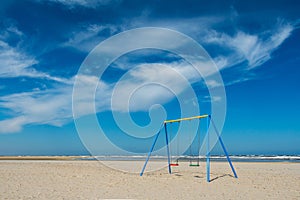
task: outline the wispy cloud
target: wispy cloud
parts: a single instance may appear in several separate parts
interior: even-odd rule
[[[81,93],[74,103],[78,111],[77,113],[79,117],[107,110],[113,110],[119,112],[127,112],[129,107],[131,111],[143,111],[148,110],[153,104],[163,104],[171,100],[175,94],[179,94],[186,89],[185,85],[194,83],[200,76],[194,69],[194,72],[188,64],[179,62],[179,63],[168,64],[154,63],[150,64],[146,63],[138,65],[128,72],[128,77],[119,81],[117,90],[115,83],[108,84],[102,81],[99,81],[98,77],[92,76],[85,76],[81,75],[76,77],[79,82],[78,86]],[[61,126],[71,121],[73,117],[72,114],[72,99],[73,85],[61,83],[54,88],[8,95],[0,98],[0,107],[9,111],[11,117],[0,122],[0,133],[19,132],[25,125],[36,124],[46,124],[56,126]],[[90,94],[95,93],[92,86],[96,84],[99,86],[96,93],[95,101]],[[96,101],[96,110],[86,108],[90,108],[90,103]],[[67,82],[74,82],[74,77]],[[129,91],[135,91],[132,95]],[[116,95],[112,99],[113,92]]]
[[[114,3],[118,3],[122,1],[120,0],[48,0],[48,1],[62,4],[63,5],[70,9],[72,9],[79,6],[81,7],[92,8],[97,8],[99,6],[103,6],[108,5]],[[39,0],[37,1],[44,2],[40,0]]]
[[[219,46],[223,49],[226,49],[230,52],[229,55],[218,57],[216,58],[222,61],[220,65],[226,65],[226,67],[232,66],[246,62],[246,67],[249,69],[257,67],[263,64],[271,59],[271,55],[291,34],[294,28],[293,26],[287,23],[280,22],[274,29],[255,34],[249,34],[245,32],[241,31],[237,31],[233,36],[228,35],[222,32],[218,32],[213,30],[208,33],[205,39],[205,43],[209,45],[215,44]]]
[[[55,88],[43,90],[13,94],[0,97],[0,108],[8,110],[7,114],[10,115],[10,119],[8,116],[5,120],[0,121],[0,133],[14,133],[22,130],[25,125],[40,125],[45,124],[60,127],[69,122],[73,119],[72,108],[72,99],[73,85],[63,84],[59,84]],[[101,85],[100,89],[97,90],[96,98],[96,102],[101,102],[96,105],[96,112],[98,112],[110,109],[110,98],[112,90],[112,87],[103,82],[99,81],[98,77],[88,76],[77,77],[80,81],[79,88],[82,93],[75,103],[80,117],[94,113],[94,110],[88,110],[88,105],[95,100],[88,94],[93,94],[94,90],[89,90],[90,86],[96,84]],[[74,77],[69,80],[69,82],[74,82]]]
[[[38,60],[33,56],[29,55],[17,45],[16,47],[10,45],[6,40],[10,37],[12,33],[18,36],[21,44],[23,33],[16,28],[18,27],[10,26],[5,30],[1,32],[0,37],[0,78],[28,77],[33,78],[47,79],[59,82],[63,82],[67,83],[68,81],[67,79],[58,77],[51,76],[51,75],[45,72],[40,72],[33,67],[38,64]]]
[[[0,121],[0,132],[5,133],[16,132],[22,130],[24,125],[35,124],[48,124],[56,126],[60,126],[66,122],[65,120],[70,118],[70,105],[69,107],[70,99],[69,101],[70,95],[65,91],[54,89],[56,90],[51,90],[31,92],[15,94],[5,96],[0,98],[0,107],[7,109],[12,113],[12,117],[2,121]]]
[[[201,102],[206,103],[208,103],[220,101],[223,99],[219,96],[213,96],[215,97],[208,96],[205,96],[201,97]]]
[[[26,125],[28,123],[25,117],[23,116],[18,116],[20,117],[16,117],[8,119],[7,119],[0,121],[0,133],[15,133],[21,131],[24,125]]]
[[[17,132],[22,130],[23,126],[33,124],[46,124],[56,126],[61,126],[70,121],[72,116],[71,104],[72,90],[72,86],[65,85],[56,88],[39,91],[27,92],[9,95],[0,97],[0,107],[8,110],[11,117],[4,120],[0,121],[0,133],[6,133]]]
[[[163,104],[169,101],[176,95],[180,94],[189,84],[183,76],[185,75],[179,73],[170,65],[158,63],[154,63],[152,64],[141,64],[137,66],[132,70],[130,70],[127,76],[123,76],[123,79],[119,81],[117,86],[114,91],[114,95],[112,101],[112,109],[118,111],[126,112],[129,108],[133,111],[147,111],[152,105],[157,104]],[[189,73],[185,74],[189,77],[187,78],[192,78]]]
[[[237,65],[243,64],[247,70],[260,66],[271,59],[273,53],[291,34],[296,27],[297,23],[293,24],[278,19],[278,23],[271,28],[270,29],[255,33],[248,33],[245,31],[237,29],[234,34],[226,34],[225,32],[216,30],[212,27],[221,23],[225,20],[223,17],[201,17],[189,19],[180,19],[180,23],[178,23],[178,19],[157,21],[148,19],[149,18],[143,16],[133,20],[128,23],[126,28],[122,26],[114,25],[101,25],[93,24],[84,26],[84,31],[73,32],[71,39],[64,44],[87,52],[93,48],[96,44],[105,39],[100,33],[104,30],[109,32],[109,36],[126,29],[139,27],[144,25],[151,26],[165,27],[177,30],[186,33],[199,40],[200,44],[221,48],[227,54],[219,54],[212,57],[220,69],[228,68]],[[146,38],[139,38],[137,35],[137,43],[140,39],[144,40]],[[121,44],[126,46],[131,44]],[[117,49],[111,49],[111,51],[115,51]],[[165,42],[162,38],[161,43]]]
[[[78,29],[81,31],[74,31],[71,35],[70,39],[61,45],[72,47],[79,50],[85,52],[89,52],[99,43],[107,38],[108,37],[102,34],[104,33],[110,36],[120,31],[120,27],[110,24],[104,25],[91,24],[87,25],[83,25]]]

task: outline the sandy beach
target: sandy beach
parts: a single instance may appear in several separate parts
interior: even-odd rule
[[[180,163],[179,167],[174,167],[172,175],[168,174],[166,167],[157,171],[149,172],[140,177],[139,174],[122,172],[109,168],[97,161],[49,160],[0,160],[0,179],[1,183],[0,192],[0,199],[208,199],[300,199],[300,163],[287,163],[263,162],[259,163],[243,162],[239,162],[233,163],[239,176],[238,180],[232,177],[228,163],[224,162],[211,162],[211,182],[207,183],[205,177],[205,163],[201,163],[201,167],[189,167],[187,163]],[[122,165],[129,168],[142,165],[143,161],[109,161],[116,165]],[[161,165],[161,161],[152,161],[152,165],[156,163]]]

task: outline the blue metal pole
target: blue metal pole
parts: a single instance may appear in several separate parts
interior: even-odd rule
[[[152,152],[153,152],[154,147],[157,141],[159,135],[161,131],[161,129],[156,135],[155,139],[148,154],[147,158],[140,174],[140,176],[142,176],[144,172],[145,169],[150,157]]]
[[[230,166],[235,178],[238,178],[235,170],[232,163],[227,151],[223,142],[217,129],[211,117],[209,115],[209,117],[211,121],[215,131],[217,135],[221,145],[226,156],[227,160],[228,161]]]
[[[167,149],[168,162],[168,166],[169,174],[171,174],[171,170],[170,159],[169,144],[167,130],[167,126],[165,122],[164,126],[165,130],[166,141]]]
[[[207,147],[206,162],[206,169],[207,173],[206,171],[207,175],[206,173],[207,177],[207,182],[210,182],[210,148],[209,141],[210,143],[209,138],[209,119],[207,119]]]

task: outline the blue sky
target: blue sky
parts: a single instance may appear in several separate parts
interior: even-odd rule
[[[88,154],[77,133],[72,114],[72,94],[75,77],[83,60],[94,47],[109,37],[130,29],[144,27],[164,27],[184,33],[202,45],[213,59],[220,71],[225,85],[227,100],[227,114],[222,136],[231,154],[300,154],[300,125],[299,121],[300,99],[299,87],[300,83],[299,55],[300,43],[300,3],[296,1],[208,1],[152,1],[148,2],[113,0],[44,0],[23,1],[5,1],[0,4],[0,155],[69,155]],[[150,148],[152,137],[143,142],[122,137],[121,132],[111,118],[110,99],[111,88],[128,70],[135,69],[135,75],[140,77],[173,78],[166,74],[153,74],[157,67],[164,64],[182,72],[192,84],[197,96],[197,100],[203,113],[210,113],[210,100],[217,101],[209,98],[207,90],[203,85],[201,79],[188,71],[188,67],[181,58],[170,53],[157,50],[142,50],[122,56],[107,69],[102,80],[105,87],[101,90],[97,106],[97,116],[113,141],[128,150],[138,149],[141,154]],[[136,100],[130,105],[132,118],[141,126],[149,123],[148,109],[152,104],[160,103],[165,107],[168,118],[176,118],[179,114],[178,102],[171,94],[150,87],[136,94]],[[99,81],[90,77],[87,81]],[[81,117],[87,117],[92,113],[86,113]],[[122,107],[116,112],[123,112]]]

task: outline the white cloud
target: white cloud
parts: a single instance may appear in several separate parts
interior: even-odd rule
[[[110,109],[110,100],[112,89],[112,85],[108,85],[108,84],[102,81],[99,81],[98,77],[93,76],[77,75],[77,84],[76,86],[80,96],[76,96],[76,98],[73,98],[73,105],[76,106],[76,116],[80,117],[86,115]],[[95,111],[90,105],[95,102],[96,103],[95,108],[96,106]],[[93,86],[97,84],[97,87],[96,92]],[[94,94],[95,92],[95,96],[94,98]],[[71,98],[70,101],[72,100]]]
[[[22,53],[10,46],[5,42],[0,40],[0,77],[14,77],[19,76],[24,74],[29,75],[30,73],[34,74],[37,73],[33,70],[31,70],[28,68],[32,65],[36,64],[37,62],[34,58],[30,58],[30,57]]]
[[[176,30],[191,36],[194,37],[206,32],[206,30],[211,29],[213,25],[224,22],[224,17],[218,16],[206,16],[187,18],[181,18],[163,19],[157,18],[159,19],[150,19],[149,20],[148,15],[142,15],[130,20],[128,23],[130,27],[131,28],[144,27],[145,25],[151,27],[162,27],[171,29]]]
[[[215,31],[210,31],[208,35],[206,36],[205,41],[208,44],[218,44],[221,48],[228,49],[231,53],[228,55],[220,57],[222,61],[221,65],[224,65],[225,62],[228,67],[239,64],[243,62],[247,62],[248,69],[258,67],[266,62],[271,58],[271,54],[288,38],[293,30],[293,26],[289,24],[280,23],[272,30],[266,31],[262,33],[254,34],[249,34],[242,31],[238,31],[234,36],[230,36],[224,33],[220,33]]]
[[[127,111],[129,101],[131,111],[137,111],[146,110],[155,104],[162,104],[171,100],[174,96],[173,92],[177,94],[186,89],[186,85],[190,80],[192,84],[196,79],[195,73],[191,72],[189,64],[177,63],[178,65],[153,63],[154,64],[142,64],[128,71],[128,77],[120,81],[117,96],[114,97],[115,103],[113,106],[114,111]],[[63,83],[52,89],[37,90],[0,97],[0,107],[10,111],[12,117],[0,122],[0,133],[19,132],[25,125],[36,124],[46,124],[56,126],[61,126],[71,121],[73,117],[72,114],[72,96],[73,88],[72,84],[65,84]],[[77,109],[77,116],[79,117],[102,111],[111,109],[111,97],[115,84],[108,85],[105,82],[99,81],[98,77],[81,75],[76,78],[79,82],[78,86],[80,91],[80,95],[74,103]],[[92,86],[98,83],[98,88],[96,92],[96,100],[94,101],[93,96],[94,90]],[[172,91],[155,84],[150,83],[160,83],[172,89]],[[91,109],[90,102],[96,102],[96,110]],[[131,93],[135,88],[140,88],[132,94]],[[75,77],[67,81],[72,83]]]
[[[81,51],[88,52],[90,51],[97,45],[106,38],[106,37],[101,34],[102,31],[108,31],[110,36],[111,35],[112,35],[119,31],[120,27],[113,25],[109,25],[111,24],[103,25],[92,24],[88,25],[84,25],[80,27],[80,31],[72,33],[70,38],[67,42],[63,43],[63,46],[69,46],[77,49]]]
[[[59,3],[64,5],[70,9],[72,9],[78,6],[89,8],[97,8],[99,6],[104,6],[106,5],[119,3],[122,1],[120,0],[50,0],[48,1]],[[44,2],[40,0],[39,0],[37,1]]]
[[[21,131],[23,126],[27,123],[26,120],[27,119],[23,116],[18,116],[20,117],[17,117],[0,121],[0,134],[3,133],[13,133]]]
[[[223,100],[222,99],[222,97],[218,96],[212,96],[214,97],[208,96],[202,96],[204,97],[199,97],[201,98],[201,102],[205,103],[216,102]]]
[[[235,34],[229,35],[223,32],[219,32],[213,29],[214,25],[221,23],[224,19],[224,17],[201,17],[189,19],[161,20],[160,21],[150,20],[144,15],[128,22],[126,29],[144,26],[154,26],[171,28],[186,33],[192,37],[196,37],[200,44],[217,46],[225,50],[226,54],[221,54],[217,55],[213,58],[220,70],[226,68],[236,65],[246,63],[248,69],[254,68],[259,66],[271,59],[271,55],[291,34],[295,27],[291,24],[280,21],[273,27],[275,28],[265,31],[251,34],[241,30],[237,30]],[[84,51],[89,51],[103,40],[106,38],[100,36],[100,32],[105,29],[109,30],[111,36],[112,35],[125,29],[124,27],[115,25],[99,25],[94,24],[83,27],[84,31],[74,32],[70,40],[63,45],[71,46]],[[106,51],[114,52],[119,51],[120,45],[121,44],[111,45],[119,48],[112,47]],[[145,41],[145,33],[142,36],[136,35],[136,44],[140,41]],[[165,35],[161,35],[160,43],[169,42],[169,39],[164,40]],[[126,41],[122,41],[122,46],[125,47],[131,46]],[[177,41],[174,44],[174,48],[184,45]],[[148,33],[152,35],[156,33]]]
[[[12,117],[4,120],[0,121],[0,133],[8,133],[21,131],[24,125],[40,124],[38,125],[45,124],[56,126],[61,126],[71,121],[73,117],[72,112],[72,100],[73,84],[66,84],[62,83],[51,89],[43,90],[35,90],[32,92],[27,92],[9,95],[0,97],[0,107],[9,111]],[[80,116],[88,115],[94,112],[93,110],[87,110],[87,104],[94,100],[92,99],[88,99],[89,94],[95,92],[88,89],[90,85],[98,84],[102,86],[98,93],[97,102],[101,102],[97,106],[96,110],[101,111],[109,108],[110,99],[106,96],[110,94],[111,90],[105,83],[99,81],[97,77],[88,77],[80,76],[81,81],[80,85],[82,93],[80,95],[81,98],[76,102],[76,105],[80,111]],[[71,78],[68,82],[73,82],[75,78]]]
[[[135,19],[130,23],[132,27],[137,27],[144,26],[144,24],[151,26],[165,27],[180,31],[187,34],[198,41],[200,44],[218,46],[225,50],[226,54],[221,54],[217,55],[213,58],[217,65],[221,69],[230,67],[247,62],[247,70],[260,66],[271,59],[272,54],[291,34],[293,30],[299,26],[299,22],[291,24],[279,19],[277,23],[273,27],[268,30],[251,34],[241,30],[236,30],[235,34],[229,35],[223,32],[220,32],[214,29],[215,25],[221,24],[227,19],[223,16],[215,17],[200,17],[183,19],[161,20],[149,20],[146,16],[142,16]],[[232,13],[233,21],[238,15],[237,13],[233,8]]]
[[[34,78],[38,78],[52,80],[54,81],[67,83],[69,81],[65,78],[55,77],[43,72],[38,71],[32,66],[39,63],[34,57],[29,55],[17,47],[13,47],[9,45],[6,41],[10,34],[15,34],[19,36],[19,40],[23,41],[22,40],[23,33],[16,28],[18,27],[10,26],[5,30],[1,32],[0,37],[0,78],[26,77]]]
[[[43,91],[30,92],[24,93],[14,94],[6,96],[0,98],[0,106],[13,112],[16,117],[7,120],[1,121],[0,126],[1,133],[7,130],[6,126],[11,126],[11,124],[16,124],[17,129],[20,130],[23,125],[32,124],[48,124],[56,126],[60,126],[62,125],[71,118],[71,108],[70,104],[71,92],[71,88],[64,88],[60,89],[54,89]]]
[[[162,70],[166,67],[174,70],[185,77],[190,85],[203,80],[193,67],[182,61],[177,62],[165,63],[121,63],[121,68],[125,70],[127,65],[131,68],[136,67],[128,72],[128,77],[120,81],[118,90],[114,93],[117,100],[113,104],[113,109],[119,111],[128,111],[128,105],[134,102],[134,106],[129,106],[133,111],[142,110],[148,110],[150,106],[156,103],[164,103],[173,98],[172,92],[179,93],[183,91],[186,87],[185,83],[181,82],[171,70]],[[271,58],[271,53],[277,49],[291,33],[293,27],[288,24],[280,24],[275,29],[270,31],[259,34],[248,34],[239,30],[234,36],[232,36],[214,31],[206,39],[207,43],[221,46],[229,51],[229,55],[220,55],[214,58],[219,69],[220,70],[243,63],[247,63],[246,70],[259,66]],[[201,67],[202,78],[211,76],[214,72],[208,63],[198,63]],[[211,88],[221,86],[215,80],[209,79],[205,84]],[[148,83],[161,83],[174,90],[168,92],[165,88],[152,85],[144,86]],[[248,78],[242,77],[236,78],[238,79],[227,83],[232,84],[242,81],[248,80]],[[137,36],[136,43],[146,38]],[[162,43],[169,40],[164,40],[165,35],[160,35]],[[106,51],[110,52],[118,50],[111,47]],[[183,45],[177,42],[173,47]],[[131,44],[121,43],[124,47]],[[130,96],[131,95],[128,91],[136,92]],[[212,101],[218,101],[221,99],[212,99]],[[142,88],[136,89],[139,84]],[[128,62],[124,58],[123,61]]]
[[[59,82],[63,82],[67,83],[68,81],[67,79],[58,77],[55,77],[43,72],[38,71],[32,66],[38,63],[38,61],[34,58],[19,50],[10,46],[5,42],[0,40],[0,78],[24,77],[37,78],[46,79],[55,81]]]
[[[142,64],[129,71],[118,83],[118,84],[115,88],[114,94],[112,97],[112,109],[117,111],[121,111],[125,112],[129,110],[129,106],[132,111],[147,110],[154,104],[162,104],[168,101],[173,97],[172,93],[173,91],[176,95],[186,88],[186,83],[182,77],[173,69],[163,64],[153,63],[155,64]],[[172,89],[171,93],[168,89]]]
[[[7,29],[1,30],[0,39],[1,40],[6,40],[11,37],[14,36],[19,37],[19,38],[23,36],[23,33],[15,26],[11,24],[11,25],[6,28]]]
[[[207,83],[204,83],[204,78],[208,78],[213,73],[212,66],[208,62],[198,63],[202,73],[201,75],[193,66],[182,60],[183,61],[179,61],[168,63],[146,63],[138,64],[125,75],[118,83],[114,92],[113,100],[113,110],[126,112],[130,106],[131,111],[141,111],[139,110],[147,111],[153,104],[164,104],[180,94],[195,83],[207,84],[210,88],[219,87],[221,83],[218,83],[214,80],[207,79]]]

